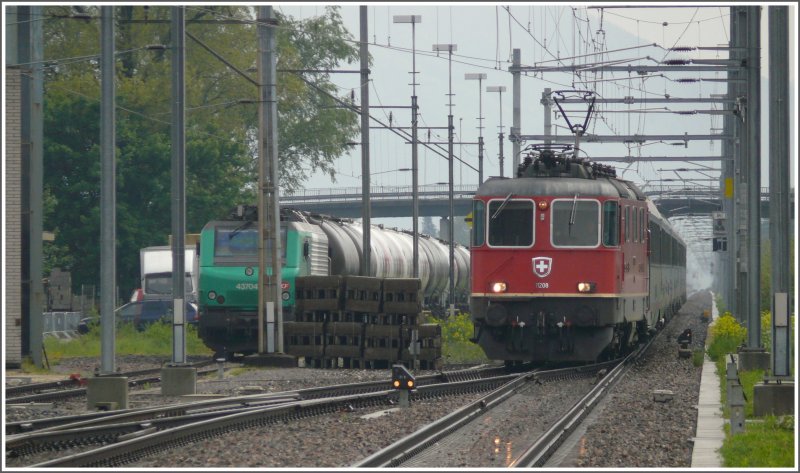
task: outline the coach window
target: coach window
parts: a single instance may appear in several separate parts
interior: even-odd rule
[[[485,214],[484,216],[485,203],[480,200],[473,200],[472,233],[472,238],[473,246],[478,247],[483,245],[485,240],[485,235],[484,231],[485,225]]]
[[[646,224],[647,222],[644,207],[639,210],[640,214],[640,241],[644,243],[645,242],[646,230]]]
[[[628,242],[630,241],[630,206],[625,206],[625,214],[624,218],[625,222],[625,241]]]
[[[632,236],[631,238],[633,242],[638,242],[639,231],[638,230],[639,221],[638,218],[638,211],[636,207],[632,207],[632,211],[633,217],[631,228],[632,232]]]
[[[490,246],[511,247],[531,247],[534,241],[533,228],[534,202],[530,200],[518,200],[503,199],[490,201],[488,208],[488,242]]]
[[[606,201],[603,205],[603,244],[606,246],[619,246],[619,238],[618,231],[619,227],[618,210],[618,202],[614,201]]]
[[[552,207],[552,237],[553,246],[574,247],[593,247],[598,246],[600,240],[599,236],[600,222],[599,202],[591,200],[565,199],[554,200]]]

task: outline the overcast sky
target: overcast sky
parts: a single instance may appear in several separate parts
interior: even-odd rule
[[[703,9],[678,3],[660,4],[665,8],[613,8],[605,4],[552,3],[531,5],[463,4],[420,4],[368,5],[369,50],[375,61],[371,69],[370,105],[409,105],[411,96],[412,42],[411,24],[393,24],[394,15],[422,15],[415,32],[418,101],[421,115],[420,126],[442,127],[447,125],[448,62],[446,53],[434,54],[432,44],[456,44],[452,65],[453,109],[456,141],[476,142],[478,136],[479,94],[477,81],[465,80],[465,73],[487,73],[481,93],[485,144],[484,177],[499,175],[497,135],[500,123],[500,94],[486,92],[486,85],[507,87],[502,96],[502,122],[507,138],[512,119],[512,75],[508,72],[513,48],[521,49],[522,65],[569,65],[600,61],[652,65],[664,59],[727,59],[727,51],[667,52],[673,46],[712,47],[728,45],[730,33],[729,5],[705,3]],[[521,78],[522,134],[544,134],[543,106],[539,102],[544,89],[594,89],[603,97],[708,97],[726,92],[725,75],[713,72],[639,76],[623,73],[575,76],[571,73],[544,73]],[[665,109],[663,105],[602,106],[589,125],[589,132],[600,135],[619,134],[672,135],[722,133],[722,116],[709,114],[677,115],[671,111],[722,108],[706,104],[686,104]],[[411,185],[411,173],[393,170],[411,167],[411,146],[390,131],[373,129],[370,133],[372,186]],[[613,163],[622,177],[641,185],[665,178],[697,179],[688,184],[718,187],[719,162],[659,162]],[[689,286],[695,288],[709,287],[711,262],[710,217],[673,218],[673,223],[689,244]],[[647,142],[641,146],[618,144],[586,144],[580,147],[590,156],[720,156],[720,141],[692,141],[687,147],[673,142]],[[768,186],[768,9],[764,8],[761,15],[762,99],[762,186]],[[306,188],[350,187],[360,193],[361,158],[358,146],[350,154],[339,159],[337,182],[316,173],[307,183]],[[796,43],[796,7],[790,5],[790,57],[792,187],[796,189]],[[447,160],[419,146],[420,185],[448,181]],[[323,5],[280,5],[279,10],[299,18],[320,14]],[[359,7],[343,6],[340,11],[355,40],[359,40]],[[344,94],[355,88],[355,101],[360,103],[359,76],[341,73],[334,78]],[[477,184],[477,172],[455,161],[454,184]],[[454,145],[454,153],[477,169],[477,145]],[[394,109],[392,115],[394,126],[410,126],[410,109]],[[504,142],[504,176],[512,175],[512,144]],[[379,223],[411,229],[411,219],[373,219]],[[553,117],[553,134],[569,134],[563,118]],[[432,130],[432,141],[447,142],[446,130]],[[388,109],[372,109],[371,114],[388,123]],[[577,106],[570,106],[572,122],[583,121]],[[674,81],[688,78],[705,80],[687,84]],[[698,172],[673,172],[678,168],[702,169]],[[420,139],[427,139],[427,130],[420,130]],[[646,113],[626,112],[647,107]]]
[[[679,58],[727,58],[726,51],[666,52],[671,46],[722,46],[729,41],[729,8],[718,3],[700,9],[672,3],[663,8],[615,8],[602,4],[511,4],[507,12],[505,4],[421,4],[368,5],[370,52],[374,59],[371,78],[370,105],[409,106],[411,97],[412,25],[392,23],[395,15],[422,15],[422,22],[415,26],[417,93],[420,110],[420,126],[443,127],[447,125],[448,54],[432,52],[433,44],[456,44],[452,66],[453,110],[456,141],[477,142],[479,97],[477,81],[464,80],[465,73],[482,72],[489,76],[482,84],[485,150],[485,176],[500,175],[498,158],[499,94],[486,92],[486,85],[504,85],[508,90],[502,94],[503,126],[507,138],[512,119],[512,76],[508,71],[513,47],[521,49],[523,65],[556,64],[556,56],[566,66],[599,60],[619,61],[623,64],[655,64],[656,60]],[[664,78],[657,75],[628,77],[627,73],[582,76],[600,82],[582,83],[571,73],[548,73],[522,78],[522,134],[543,134],[543,108],[539,103],[543,89],[584,89],[594,86],[604,97],[660,97],[705,97],[726,92],[721,73],[688,73]],[[597,134],[710,134],[722,127],[721,115],[674,115],[660,105],[606,107],[590,121],[589,132]],[[370,134],[372,185],[411,184],[411,173],[393,170],[411,167],[411,147],[391,131],[373,129]],[[720,154],[720,141],[689,142],[689,147],[653,142],[640,146],[610,144],[581,146],[591,156],[703,156]],[[335,185],[327,176],[313,175],[306,188],[361,187],[360,149],[356,148],[338,161],[339,173]],[[678,178],[678,174],[664,170],[687,167],[686,163],[643,162],[615,164],[624,177],[641,184],[664,177]],[[447,181],[447,160],[420,146],[420,185]],[[324,5],[277,5],[278,10],[296,17],[314,16],[322,12]],[[762,10],[762,85],[765,95],[768,87],[767,11]],[[354,39],[359,40],[359,10],[355,6],[341,6],[341,14]],[[358,74],[339,74],[334,78],[344,94],[355,88],[356,102],[360,101]],[[477,172],[455,161],[455,185],[477,183]],[[477,169],[477,145],[455,145],[455,154]],[[392,121],[395,126],[410,126],[410,109],[393,109]],[[506,140],[504,175],[509,176],[512,172],[511,143]],[[790,52],[792,88],[796,87],[795,39]],[[563,118],[553,118],[554,134],[568,134]],[[446,130],[431,130],[431,141],[447,142]],[[372,109],[372,115],[388,123],[389,109]],[[708,174],[681,172],[681,178],[707,179]],[[688,104],[671,110],[708,109],[712,106]],[[681,78],[701,78],[705,80],[687,85],[674,82]],[[791,7],[791,33],[795,35],[795,8]],[[625,113],[626,110],[648,108],[647,113]],[[572,105],[574,123],[582,111]],[[719,167],[718,163],[700,162],[698,166]],[[622,50],[601,55],[585,56],[600,51]],[[419,138],[426,141],[428,130],[420,130]],[[766,103],[762,122],[767,123]],[[762,182],[768,183],[766,167]]]

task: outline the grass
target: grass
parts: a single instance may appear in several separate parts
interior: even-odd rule
[[[172,352],[172,325],[168,322],[158,322],[148,326],[142,331],[137,331],[133,324],[121,324],[117,327],[114,351],[116,355],[141,355],[170,356]],[[92,327],[88,333],[71,340],[63,340],[50,337],[46,338],[44,343],[49,362],[51,366],[57,365],[63,358],[86,357],[99,357],[101,344],[100,335],[100,328],[99,325]],[[187,325],[186,338],[186,354],[191,355],[213,355],[212,351],[204,345],[198,336],[196,327],[192,325]],[[30,373],[29,368],[33,369],[33,365],[27,366],[23,364],[23,370]]]
[[[723,458],[723,467],[792,467],[794,463],[794,436],[793,427],[787,428],[774,416],[764,417],[764,422],[752,423],[747,423],[745,431],[734,436],[730,436],[730,425],[726,424],[726,438],[720,451]]]
[[[767,416],[760,422],[747,422],[743,433],[730,435],[730,424],[726,422],[725,427],[726,437],[720,452],[725,467],[794,467],[794,417],[786,416],[778,420],[773,416]],[[730,418],[727,396],[726,377],[727,364],[730,360],[729,354],[734,353],[744,340],[746,332],[728,313],[716,321],[719,325],[712,328],[707,345],[707,353],[714,360],[720,380],[720,397],[725,418]],[[738,378],[743,390],[745,400],[744,413],[746,419],[754,419],[754,387],[762,381],[766,373],[762,370],[738,371]]]

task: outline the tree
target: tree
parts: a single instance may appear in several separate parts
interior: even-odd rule
[[[187,6],[186,91],[186,183],[187,233],[197,233],[207,221],[224,216],[233,205],[255,202],[258,88],[205,49],[206,45],[244,72],[256,64],[257,32],[251,7],[233,6]],[[99,21],[67,18],[77,7],[45,6],[45,59],[45,227],[56,232],[56,240],[46,246],[45,268],[57,266],[72,270],[73,290],[83,284],[97,284],[99,271],[99,204],[100,182],[99,132]],[[116,8],[117,190],[117,273],[122,295],[138,286],[138,249],[166,243],[170,227],[170,51],[147,45],[170,45],[170,7],[122,6]],[[293,191],[316,169],[335,175],[334,162],[358,132],[358,117],[351,111],[334,107],[334,99],[310,86],[295,73],[281,73],[278,78],[280,184],[283,191]],[[324,15],[304,21],[278,14],[278,69],[332,69],[358,59],[358,51],[344,27],[336,7],[326,7]],[[304,74],[306,79],[328,94],[338,95],[327,74]],[[83,7],[94,19],[99,17],[99,7]]]

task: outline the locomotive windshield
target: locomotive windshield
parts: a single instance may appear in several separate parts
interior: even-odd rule
[[[596,247],[599,243],[599,202],[574,198],[565,200],[554,200],[552,207],[552,242],[554,246],[577,247]]]
[[[214,260],[215,264],[249,264],[258,265],[258,229],[253,227],[241,229],[242,228],[231,228],[219,227],[215,229]],[[281,246],[282,258],[285,263],[286,253],[286,227],[281,226]],[[269,263],[269,251],[267,251],[267,258]]]
[[[533,243],[533,215],[534,203],[530,200],[507,200],[494,200],[489,203],[487,214],[491,216],[488,225],[488,243],[492,246],[519,247],[530,247]]]

